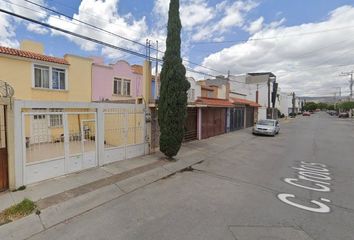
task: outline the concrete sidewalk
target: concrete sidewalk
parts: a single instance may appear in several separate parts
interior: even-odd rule
[[[0,227],[0,240],[13,239],[24,239],[35,234],[58,224],[64,221],[122,196],[154,182],[167,177],[201,162],[206,159],[223,152],[227,148],[249,141],[253,138],[250,128],[238,131],[204,140],[187,143],[183,145],[177,157],[177,162],[169,162],[163,159],[163,155],[159,153],[118,162],[102,167],[54,179],[29,186],[24,191],[12,192],[8,192],[0,195],[0,209],[6,208],[13,204],[21,201],[26,197],[36,202],[41,212],[40,216],[33,214],[17,221],[4,225]]]

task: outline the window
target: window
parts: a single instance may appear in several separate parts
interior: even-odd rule
[[[130,96],[130,90],[131,82],[130,80],[126,80],[125,78],[124,83],[123,94],[126,96]]]
[[[36,65],[34,66],[35,82],[35,87],[40,88],[49,88],[49,67]]]
[[[53,68],[52,69],[52,89],[60,89],[65,90],[65,69]]]
[[[114,81],[113,93],[117,95],[122,95],[122,79],[118,78],[115,78]]]
[[[130,96],[131,94],[131,81],[126,79],[116,78],[114,78],[113,90],[113,94],[117,95]]]
[[[50,127],[61,127],[63,124],[63,119],[61,114],[56,114],[54,115],[50,115]],[[62,112],[62,109],[50,109],[51,112]]]
[[[214,96],[214,92],[212,91],[208,91],[207,94],[208,99],[209,98],[213,98]]]
[[[42,88],[60,90],[65,90],[66,88],[66,71],[65,69],[57,68],[46,66],[38,65],[34,65],[34,87],[37,88]]]

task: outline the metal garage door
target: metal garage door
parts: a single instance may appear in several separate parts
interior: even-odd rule
[[[211,137],[225,133],[226,123],[226,109],[224,108],[203,108],[202,111],[202,137],[203,139]]]
[[[187,118],[185,123],[184,142],[195,140],[197,140],[197,108],[189,108],[187,109],[188,113]]]
[[[244,108],[233,108],[231,109],[230,110],[230,131],[233,131],[238,130],[244,128]]]
[[[247,128],[250,127],[254,126],[254,108],[252,107],[247,107],[246,110],[246,126]]]

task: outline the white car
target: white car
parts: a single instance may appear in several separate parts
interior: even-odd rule
[[[259,120],[253,128],[253,134],[265,135],[274,136],[279,133],[280,129],[279,122],[276,120],[269,119],[265,120]]]

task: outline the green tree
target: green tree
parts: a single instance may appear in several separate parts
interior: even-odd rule
[[[313,111],[317,109],[317,104],[313,102],[307,102],[306,104],[305,102],[304,109],[306,111]]]
[[[181,53],[181,22],[179,14],[179,0],[170,0],[169,15],[167,29],[166,51],[164,57],[164,61],[161,73],[161,83],[160,96],[158,110],[158,119],[161,133],[160,138],[160,151],[164,153],[168,158],[172,158],[177,155],[183,141],[185,120],[187,115],[187,92],[190,87],[190,85],[186,78],[186,70],[182,62]]]
[[[317,108],[322,110],[327,109],[328,109],[328,104],[326,103],[318,103],[317,106]]]
[[[328,103],[327,110],[335,110],[335,105],[333,104],[329,104]]]
[[[349,109],[354,109],[354,102],[347,101],[349,102],[342,102],[338,104],[338,108],[342,109],[346,111],[351,110]]]

